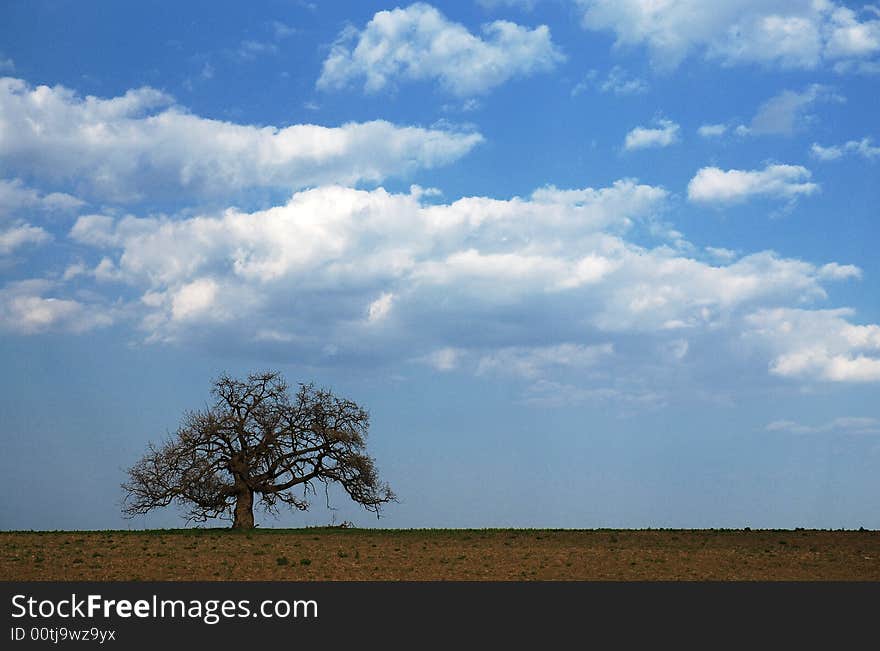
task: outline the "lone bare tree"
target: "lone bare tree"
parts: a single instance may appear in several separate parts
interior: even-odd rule
[[[222,375],[213,385],[214,404],[202,411],[186,412],[177,433],[158,446],[151,443],[142,459],[128,470],[129,480],[121,485],[125,493],[123,511],[129,518],[175,502],[188,508],[189,520],[203,522],[211,518],[232,516],[234,529],[254,528],[254,495],[268,512],[276,512],[279,502],[300,510],[308,509],[307,495],[316,493],[315,485],[338,483],[354,501],[379,515],[380,505],[396,499],[388,485],[380,482],[373,459],[366,454],[365,446],[369,423],[369,413],[355,403],[309,385],[302,385],[292,398],[284,378],[275,371],[249,375],[244,381]]]

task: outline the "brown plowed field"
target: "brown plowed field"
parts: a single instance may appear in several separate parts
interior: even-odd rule
[[[249,533],[215,529],[144,531],[50,532],[0,532],[0,580],[511,580],[880,580],[880,531],[740,530],[394,530],[317,528],[288,530],[259,529]]]

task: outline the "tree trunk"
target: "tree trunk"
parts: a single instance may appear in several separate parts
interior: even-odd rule
[[[234,529],[250,529],[254,528],[253,504],[253,490],[245,486],[238,491],[234,512],[234,521],[232,527]]]

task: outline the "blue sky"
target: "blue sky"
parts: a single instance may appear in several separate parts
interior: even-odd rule
[[[148,443],[175,429],[184,410],[205,405],[212,377],[268,368],[282,371],[291,382],[314,381],[367,406],[373,416],[369,449],[402,502],[387,507],[381,526],[702,527],[880,527],[880,320],[877,206],[880,199],[880,11],[876,6],[825,1],[490,0],[409,4],[280,1],[256,3],[9,2],[0,7],[0,424],[5,449],[0,468],[9,499],[0,504],[0,527],[37,529],[179,526],[173,510],[126,522],[119,514],[120,480]],[[310,512],[258,518],[263,526],[377,522],[337,494],[330,510],[317,498]]]

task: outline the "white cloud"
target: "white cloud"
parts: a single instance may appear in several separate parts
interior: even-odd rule
[[[367,321],[370,323],[375,323],[383,321],[390,313],[393,305],[394,293],[387,292],[383,292],[377,299],[370,303],[367,313]]]
[[[732,250],[721,247],[714,247],[708,246],[704,248],[708,254],[714,258],[723,262],[730,262],[737,258],[737,252]]]
[[[797,434],[829,433],[854,434],[875,434],[880,433],[880,420],[870,417],[838,417],[828,422],[816,425],[808,425],[790,420],[779,420],[771,422],[764,428],[768,431],[779,431]]]
[[[862,57],[873,55],[880,51],[880,20],[876,19],[880,15],[875,11],[873,20],[860,21],[855,11],[844,7],[835,7],[831,15],[831,27],[826,46],[826,54],[833,58]]]
[[[4,230],[0,230],[0,255],[7,255],[19,247],[30,244],[35,245],[46,243],[51,239],[51,235],[47,231],[40,227],[36,227],[29,224],[20,224]]]
[[[818,270],[818,274],[820,278],[830,280],[843,280],[851,278],[861,278],[862,274],[861,269],[853,265],[843,265],[833,262],[821,266]]]
[[[628,151],[646,148],[657,147],[666,147],[679,141],[679,125],[669,120],[662,119],[657,121],[657,128],[651,128],[639,126],[631,130],[626,136],[624,144],[624,149]]]
[[[806,112],[814,104],[821,101],[844,101],[842,97],[834,93],[827,87],[818,84],[814,84],[799,92],[788,90],[782,91],[762,104],[748,126],[739,126],[736,131],[740,135],[791,135],[798,131],[803,130],[814,118]]]
[[[53,289],[52,284],[42,280],[32,280],[6,284],[0,291],[0,329],[9,332],[28,335],[51,331],[63,331],[79,333],[96,328],[110,325],[113,320],[112,312],[101,305],[94,304],[90,305],[74,300],[45,295]]]
[[[64,87],[31,86],[18,79],[0,79],[0,131],[5,135],[0,150],[0,164],[18,174],[36,177],[45,183],[71,183],[79,194],[117,202],[159,197],[200,197],[217,201],[250,188],[296,188],[325,183],[377,182],[387,177],[443,165],[460,158],[483,140],[478,133],[400,126],[383,121],[349,123],[336,128],[302,124],[282,128],[241,125],[198,117],[170,104],[171,98],[151,88],[141,88],[112,99],[82,98]]]
[[[666,191],[625,180],[605,189],[559,190],[551,186],[536,191],[531,199],[497,200],[471,196],[447,205],[420,204],[424,191],[415,187],[411,194],[390,194],[381,189],[371,192],[331,186],[298,193],[285,205],[249,214],[230,209],[218,217],[201,216],[180,221],[128,217],[118,220],[105,215],[83,215],[71,228],[71,238],[90,246],[122,248],[121,268],[130,275],[168,282],[187,277],[192,270],[209,266],[218,258],[237,275],[263,282],[302,272],[318,282],[323,264],[333,274],[366,278],[372,273],[400,273],[414,269],[416,255],[425,260],[419,271],[435,269],[477,275],[512,271],[501,266],[484,269],[482,263],[506,262],[493,256],[522,255],[522,251],[493,250],[492,238],[500,238],[494,248],[509,249],[552,226],[555,233],[576,237],[606,229],[629,228],[632,218],[652,213],[666,200]],[[563,270],[577,278],[589,273],[593,258],[578,257]],[[361,254],[357,247],[360,241],[373,241],[376,248],[368,257],[370,265],[360,268],[363,259],[344,260],[347,254]],[[486,246],[480,250],[458,247],[459,238],[477,237]],[[551,259],[535,247],[533,257],[539,267],[545,260],[556,271]],[[580,265],[585,259],[587,270]]]
[[[824,348],[814,348],[795,351],[778,357],[769,370],[775,374],[788,377],[807,378],[818,377],[824,380],[839,382],[873,382],[880,381],[880,359],[863,355],[830,354]]]
[[[78,217],[70,233],[72,238],[83,243],[98,247],[113,246],[118,240],[115,219],[111,216],[96,214],[89,214]]]
[[[534,382],[543,379],[579,387],[585,391],[613,388],[605,397],[657,394],[653,388],[620,378],[651,378],[652,369],[711,362],[692,352],[714,337],[713,351],[745,335],[761,373],[814,381],[843,381],[871,377],[870,367],[877,326],[852,324],[847,313],[835,313],[839,335],[834,346],[827,345],[828,328],[813,329],[803,341],[779,340],[772,327],[760,326],[760,315],[784,309],[822,316],[804,306],[827,298],[825,284],[860,277],[857,267],[835,262],[818,265],[765,252],[742,255],[717,247],[696,260],[681,235],[655,226],[670,197],[665,190],[624,180],[605,188],[565,189],[545,186],[530,195],[506,200],[470,196],[443,204],[418,187],[404,194],[330,186],[298,192],[285,204],[253,212],[235,210],[184,218],[82,215],[69,234],[82,247],[101,252],[101,264],[74,272],[85,282],[91,277],[109,305],[121,300],[149,341],[190,340],[217,335],[240,346],[272,346],[312,363],[372,356],[383,360],[417,360],[441,371],[502,372]],[[794,357],[822,344],[828,363],[798,364]]]
[[[688,197],[691,201],[704,203],[730,204],[744,201],[755,196],[792,200],[802,195],[811,195],[819,190],[818,184],[809,181],[811,172],[802,166],[771,164],[760,170],[722,170],[716,167],[705,167],[700,169],[688,184]]]
[[[724,124],[706,124],[701,126],[697,129],[698,135],[704,138],[716,138],[724,135],[728,131],[728,126]]]
[[[39,203],[41,209],[52,212],[72,212],[84,206],[87,202],[68,194],[60,192],[52,192],[41,196]]]
[[[84,262],[75,262],[68,265],[62,275],[62,280],[65,282],[84,275],[88,273],[88,269]]]
[[[483,94],[512,78],[527,76],[552,69],[565,58],[553,43],[547,26],[543,25],[530,29],[511,22],[499,20],[482,26],[482,38],[471,33],[462,25],[450,21],[436,9],[427,4],[417,3],[410,6],[376,13],[361,32],[350,28],[342,33],[324,63],[321,75],[317,83],[318,88],[328,90],[343,88],[360,79],[364,79],[364,91],[373,93],[394,86],[398,80],[437,80],[445,90],[459,97],[465,97]]]
[[[848,309],[826,310],[807,310],[788,308],[758,310],[747,318],[748,331],[767,342],[774,356],[769,367],[771,373],[788,378],[837,382],[872,382],[880,380],[880,325],[854,325],[845,319],[853,313]]]
[[[868,11],[863,19],[854,11],[827,0],[718,0],[710,3],[699,0],[666,0],[660,3],[641,0],[576,0],[583,13],[583,26],[589,29],[614,31],[619,46],[647,46],[655,66],[667,69],[674,68],[687,56],[694,54],[729,65],[750,63],[783,68],[812,69],[829,62],[862,62],[880,52],[880,21]]]
[[[84,206],[85,202],[68,194],[58,193],[42,194],[36,190],[27,186],[19,179],[0,179],[0,219],[9,216],[14,216],[18,213],[26,211],[29,213],[35,211],[52,213],[57,212],[69,212]]]
[[[813,142],[810,151],[811,155],[819,160],[826,161],[836,160],[848,154],[856,154],[868,160],[872,160],[876,158],[880,157],[880,147],[874,145],[871,138],[866,137],[859,140],[852,140],[840,145],[836,145],[825,147]]]
[[[121,273],[113,261],[107,257],[103,257],[96,267],[90,272],[99,282],[117,282],[122,280]]]
[[[841,158],[845,152],[845,148],[842,146],[833,146],[825,147],[813,142],[810,152],[813,157],[823,161],[829,161]]]
[[[210,278],[200,278],[182,286],[174,292],[171,298],[171,310],[172,318],[177,321],[185,321],[199,318],[210,312],[215,305],[218,291],[218,284]],[[216,319],[216,312],[211,316]]]
[[[732,315],[758,305],[772,305],[782,303],[804,303],[826,297],[818,267],[801,261],[780,258],[771,252],[763,252],[746,255],[730,265],[715,266],[655,248],[650,254],[633,252],[623,257],[625,261],[603,284],[603,301],[594,317],[594,322],[605,331],[650,333],[663,332],[677,338],[688,332],[702,332],[720,327],[731,319]]]

